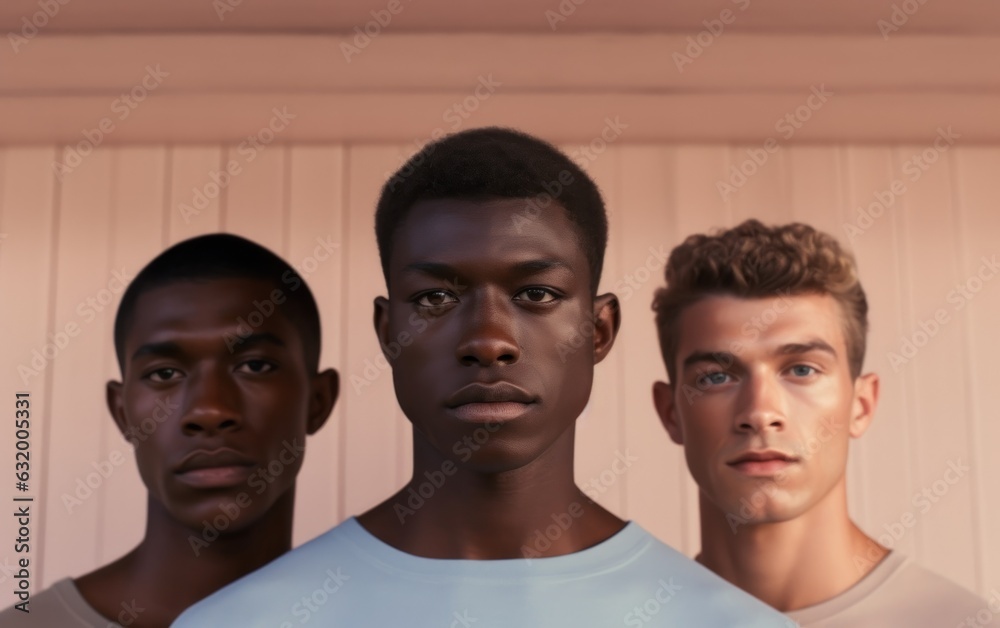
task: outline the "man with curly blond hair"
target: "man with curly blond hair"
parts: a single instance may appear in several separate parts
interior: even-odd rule
[[[801,223],[770,227],[751,220],[713,235],[692,235],[672,251],[666,269],[666,287],[659,289],[653,302],[661,347],[670,383],[656,382],[652,390],[657,411],[672,440],[684,447],[687,464],[698,486],[702,548],[698,562],[806,626],[993,626],[996,614],[984,600],[877,543],[848,518],[845,474],[849,440],[863,435],[873,419],[879,392],[879,375],[863,372],[868,306],[853,257],[832,237]]]

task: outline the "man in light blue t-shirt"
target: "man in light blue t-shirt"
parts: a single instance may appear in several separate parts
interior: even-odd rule
[[[625,522],[586,497],[573,480],[574,424],[589,399],[595,365],[610,352],[621,320],[616,296],[597,293],[607,236],[605,207],[597,187],[577,165],[549,144],[510,129],[488,128],[459,133],[426,146],[385,183],[376,213],[376,234],[389,296],[375,300],[375,329],[387,358],[391,361],[397,398],[413,429],[413,477],[397,494],[189,609],[174,626],[322,626],[427,627],[793,626],[788,619],[652,537],[634,522]]]

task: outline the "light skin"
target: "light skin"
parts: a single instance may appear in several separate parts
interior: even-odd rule
[[[679,317],[675,383],[656,382],[653,388],[654,404],[671,440],[683,446],[689,469],[700,488],[699,501],[702,548],[697,560],[722,577],[782,612],[800,609],[831,599],[860,581],[888,552],[854,525],[848,515],[845,477],[849,440],[861,436],[872,422],[878,398],[879,380],[876,374],[851,375],[841,307],[830,295],[806,294],[776,298],[750,299],[718,295],[706,296],[684,309]]]
[[[580,508],[584,514],[537,556],[554,556],[576,552],[605,540],[623,528],[624,522],[586,497],[573,479],[574,424],[589,399],[595,365],[610,352],[620,322],[615,295],[593,296],[588,262],[566,210],[553,204],[525,224],[514,219],[524,212],[525,200],[509,199],[487,202],[450,199],[417,203],[395,231],[389,267],[388,297],[375,299],[374,325],[383,348],[407,334],[407,345],[392,362],[396,397],[413,426],[413,477],[401,491],[358,518],[359,523],[379,539],[407,553],[432,558],[473,559],[523,558],[535,532],[553,524],[552,516]],[[408,492],[443,469],[452,471],[421,507],[406,511]]]
[[[134,445],[139,472],[148,490],[146,535],[137,547],[123,557],[75,581],[82,595],[102,616],[117,620],[125,602],[142,609],[130,624],[138,628],[167,626],[186,608],[229,583],[273,560],[291,548],[295,479],[302,463],[306,434],[313,434],[326,422],[338,394],[338,378],[335,370],[317,372],[306,364],[303,342],[295,322],[287,317],[280,307],[239,344],[237,317],[244,317],[275,288],[270,282],[253,279],[222,279],[197,282],[177,282],[152,289],[140,295],[126,340],[122,382],[108,382],[107,403],[118,428]],[[226,522],[214,540],[203,535],[205,521],[214,522],[221,516]]]

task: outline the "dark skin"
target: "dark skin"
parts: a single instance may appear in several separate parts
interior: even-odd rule
[[[522,559],[536,532],[554,523],[552,517],[579,508],[583,513],[546,549],[531,556],[560,556],[599,544],[621,530],[625,522],[589,499],[574,483],[574,424],[589,399],[595,365],[610,352],[620,323],[618,300],[613,294],[594,296],[588,262],[577,232],[565,209],[553,204],[534,218],[524,218],[525,200],[507,199],[488,202],[448,199],[422,202],[412,207],[395,233],[389,266],[388,297],[375,299],[374,323],[378,337],[391,362],[397,399],[413,427],[413,477],[396,495],[358,517],[359,523],[379,539],[404,552],[424,557],[454,559]],[[422,506],[406,511],[409,492],[443,473],[444,480]],[[394,343],[403,348],[394,359],[390,349]]]
[[[291,549],[295,478],[302,464],[306,434],[314,434],[329,417],[338,393],[338,375],[333,369],[318,373],[307,364],[302,338],[296,325],[279,306],[240,343],[237,317],[247,319],[255,301],[264,302],[277,288],[287,293],[290,288],[255,279],[229,278],[197,282],[179,282],[152,289],[140,295],[126,340],[122,382],[108,382],[107,403],[118,428],[134,446],[140,474],[148,490],[146,534],[138,546],[123,557],[75,581],[82,595],[99,613],[112,620],[119,618],[124,603],[142,609],[130,625],[138,627],[167,627],[183,610],[229,583],[257,569]],[[205,521],[212,522],[224,517],[217,539],[204,535]]]

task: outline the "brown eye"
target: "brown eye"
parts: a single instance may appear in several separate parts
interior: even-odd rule
[[[551,291],[544,288],[529,288],[522,291],[517,295],[516,294],[515,299],[527,301],[533,303],[546,303],[556,300],[556,295]]]
[[[417,305],[424,307],[434,308],[457,302],[457,299],[445,291],[433,291],[422,295],[416,299]]]
[[[161,368],[163,369],[158,369],[152,372],[147,376],[149,380],[156,382],[164,382],[176,379],[180,376],[180,372],[176,369],[170,368]]]
[[[248,360],[239,366],[239,370],[254,374],[262,374],[275,370],[275,365],[265,360],[253,359],[255,360]]]

